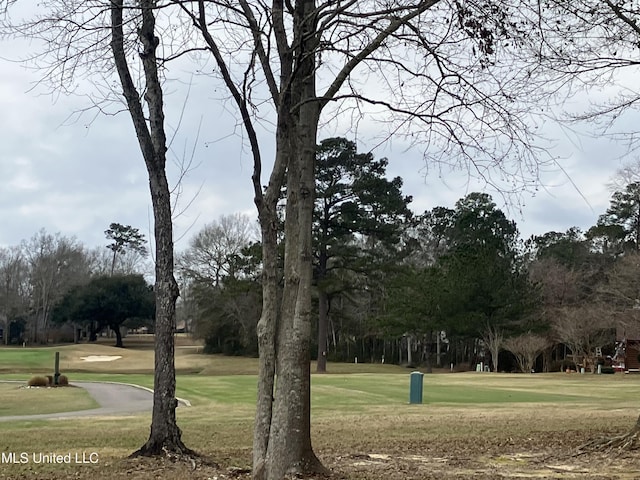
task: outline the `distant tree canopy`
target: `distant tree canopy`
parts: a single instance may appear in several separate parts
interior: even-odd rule
[[[52,320],[57,323],[69,322],[87,325],[95,333],[109,327],[116,334],[116,347],[123,347],[120,326],[128,324],[133,328],[152,320],[155,312],[155,296],[152,288],[141,275],[115,275],[95,277],[86,284],[67,293],[55,306],[52,313]]]
[[[520,352],[509,339],[524,335],[542,336],[551,342],[544,351],[545,365],[559,361],[552,345],[564,344],[577,361],[594,362],[594,348],[613,343],[615,326],[631,331],[638,325],[640,263],[636,250],[637,184],[626,185],[613,195],[610,207],[594,227],[584,232],[574,226],[563,232],[550,231],[521,241],[517,227],[486,193],[472,192],[450,207],[437,206],[419,216],[408,211],[410,198],[402,194],[402,178],[386,178],[386,159],[376,160],[368,153],[358,153],[353,142],[335,137],[318,145],[318,180],[313,228],[314,275],[312,313],[318,320],[318,335],[313,341],[321,359],[406,362],[413,350],[415,360],[426,363],[438,347],[438,364],[468,362],[489,348],[494,369],[512,369]],[[9,332],[4,341],[37,338],[44,342],[50,329],[60,338],[54,327],[69,321],[94,333],[112,328],[120,345],[119,326],[136,327],[151,322],[155,295],[140,275],[124,275],[121,248],[127,248],[123,236],[112,246],[118,260],[113,277],[108,276],[113,257],[102,247],[90,251],[75,239],[41,232],[18,246],[0,248],[0,327]],[[238,355],[257,355],[256,327],[263,303],[261,286],[263,261],[261,245],[253,240],[250,218],[231,214],[209,224],[196,234],[178,260],[184,318],[207,344],[207,351]],[[509,345],[514,356],[502,353],[499,367],[497,358]],[[280,269],[285,256],[280,252]]]
[[[433,259],[427,266],[423,261],[400,268],[396,275],[389,277],[388,309],[385,318],[391,318],[396,330],[404,325],[404,332],[425,333],[437,328],[456,334],[480,336],[485,325],[519,328],[515,325],[532,306],[535,296],[533,287],[528,280],[518,247],[518,233],[515,223],[507,219],[487,193],[471,193],[456,203],[455,209],[438,208],[421,216],[420,236],[439,239],[428,243],[435,250],[429,254],[415,253],[416,257]]]
[[[182,304],[189,312],[195,335],[205,341],[205,351],[209,353],[223,353],[231,355],[257,355],[257,344],[256,325],[259,318],[262,301],[259,279],[260,245],[252,242],[250,218],[245,215],[236,214],[222,216],[206,225],[191,238],[188,248],[178,258],[177,264],[182,286]]]
[[[606,213],[600,216],[596,225],[587,232],[587,238],[593,241],[602,253],[619,254],[628,251],[640,251],[640,182],[629,183],[622,191],[617,191],[612,195],[611,204]]]
[[[115,270],[117,255],[123,255],[129,252],[134,252],[143,257],[147,256],[148,252],[145,243],[145,236],[139,232],[139,229],[130,226],[117,223],[111,223],[108,229],[104,232],[107,239],[113,241],[106,247],[113,252],[111,268],[111,273],[113,276]]]
[[[557,232],[553,231],[530,238],[526,243],[533,257],[539,260],[546,259],[553,259],[566,267],[571,268],[579,266],[588,258],[591,253],[591,247],[580,229],[573,227],[564,232]]]

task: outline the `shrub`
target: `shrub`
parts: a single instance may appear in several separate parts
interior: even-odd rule
[[[61,386],[67,386],[69,385],[69,381],[67,376],[65,375],[60,375],[58,379],[58,385]]]
[[[43,376],[33,376],[28,382],[28,386],[33,387],[45,387],[49,386],[49,381],[47,377]]]

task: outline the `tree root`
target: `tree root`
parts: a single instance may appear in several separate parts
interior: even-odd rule
[[[160,451],[149,452],[151,451],[141,449],[129,455],[129,458],[150,457],[162,458],[171,462],[172,463],[185,463],[191,466],[192,471],[203,465],[219,468],[218,464],[209,458],[187,448],[174,450],[163,446]]]
[[[640,415],[633,428],[628,432],[622,435],[615,436],[611,438],[601,438],[592,440],[578,447],[578,451],[575,456],[596,452],[628,451],[635,450],[640,448]]]
[[[151,455],[141,453],[140,450],[129,455],[129,459],[142,458],[149,458],[154,457],[163,461],[167,461],[173,463],[183,463],[191,467],[191,471],[195,471],[199,467],[205,466],[217,468],[220,468],[220,465],[203,455],[188,449],[178,452],[165,447],[160,451],[162,452]]]

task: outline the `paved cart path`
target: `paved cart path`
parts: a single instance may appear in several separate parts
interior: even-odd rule
[[[151,411],[153,403],[153,392],[148,389],[131,385],[115,383],[91,382],[73,382],[74,386],[83,388],[93,397],[100,406],[94,409],[66,412],[30,415],[0,416],[0,421],[50,419],[75,417],[125,415]],[[180,400],[178,405],[189,405],[186,401]]]

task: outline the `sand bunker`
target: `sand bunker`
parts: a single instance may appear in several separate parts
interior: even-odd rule
[[[87,362],[104,362],[113,361],[122,358],[122,356],[97,355],[89,355],[91,356],[81,357],[81,359]]]

